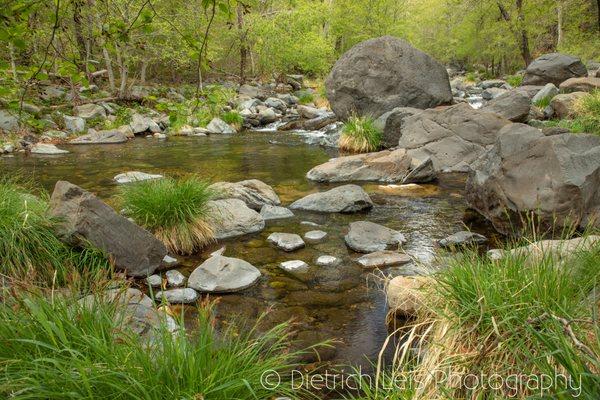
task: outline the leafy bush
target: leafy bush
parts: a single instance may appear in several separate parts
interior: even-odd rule
[[[182,329],[174,334],[163,329],[152,343],[141,341],[137,333],[127,329],[123,322],[125,315],[114,305],[98,301],[87,307],[79,304],[69,297],[57,296],[51,301],[32,295],[18,299],[15,305],[0,304],[0,334],[2,338],[0,349],[0,397],[15,399],[144,399],[148,400],[171,399],[270,399],[275,392],[263,387],[260,376],[266,371],[273,370],[279,372],[283,378],[276,394],[294,396],[287,372],[298,353],[287,351],[289,338],[285,324],[280,325],[259,335],[254,328],[238,333],[229,328],[217,332],[210,308],[199,310],[197,328],[191,336]]]
[[[4,180],[0,182],[0,258],[2,262],[0,266],[0,272],[4,275],[17,279],[43,285],[57,284],[62,285],[84,277],[91,277],[110,270],[110,264],[105,254],[91,246],[80,250],[71,248],[62,243],[55,235],[55,228],[60,221],[48,215],[48,206],[47,197],[43,192],[40,197],[34,196],[26,186],[19,185],[12,181]]]
[[[122,205],[127,215],[133,218],[135,222],[149,230],[172,251],[185,254],[190,254],[210,243],[214,240],[208,213],[208,201],[212,198],[214,193],[208,188],[209,184],[194,177],[190,177],[177,180],[170,178],[143,181],[121,186],[120,196]]]
[[[353,152],[370,152],[378,150],[381,146],[382,132],[375,127],[373,118],[365,117],[351,116],[344,125],[339,140],[339,145],[340,149]]]

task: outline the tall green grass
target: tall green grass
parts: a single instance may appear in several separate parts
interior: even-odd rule
[[[0,349],[0,397],[15,399],[78,399],[160,400],[165,399],[209,400],[266,399],[278,395],[290,395],[297,398],[291,389],[287,374],[297,353],[287,351],[289,338],[286,325],[281,324],[259,336],[254,328],[237,335],[229,330],[216,331],[210,308],[199,310],[197,329],[190,336],[182,329],[172,335],[163,327],[151,343],[143,341],[123,324],[125,316],[114,304],[97,302],[92,306],[83,306],[68,297],[55,296],[52,301],[36,296],[25,296],[18,299],[16,305],[0,304],[0,335],[2,342]],[[283,378],[281,384],[276,391],[264,388],[260,382],[262,374],[269,369],[279,372]]]
[[[188,177],[179,179],[167,178],[156,180],[149,180],[121,186],[120,199],[125,212],[137,223],[150,231],[172,251],[177,253],[190,254],[215,240],[210,222],[208,203],[214,195],[207,182],[194,177]]]
[[[511,76],[507,76],[506,79],[507,83],[513,87],[517,87],[521,85],[523,81],[523,75],[509,75]]]
[[[382,136],[382,132],[375,127],[373,118],[365,117],[351,116],[344,125],[339,140],[339,146],[342,150],[360,153],[376,151],[381,147]]]
[[[516,253],[495,261],[474,252],[468,252],[451,260],[448,267],[436,275],[433,285],[424,291],[426,305],[417,317],[412,327],[404,327],[405,337],[397,352],[393,368],[378,370],[377,382],[389,381],[394,376],[406,378],[413,384],[412,390],[399,392],[395,389],[365,390],[361,399],[496,398],[572,398],[581,383],[582,393],[579,398],[596,399],[600,390],[600,346],[598,322],[598,297],[592,296],[600,285],[600,244],[591,249],[576,251],[566,258],[549,256],[528,258],[522,253]],[[499,388],[481,385],[464,385],[470,374],[478,374],[491,379],[497,375],[510,381],[511,376],[539,377],[543,373],[555,379],[543,394],[539,389],[513,385]],[[456,378],[455,382],[430,380],[432,371],[443,371],[446,377],[452,376]],[[564,320],[572,329],[572,335],[565,329]],[[413,354],[419,354],[416,363]],[[562,373],[567,379],[560,379]]]
[[[28,187],[9,180],[0,180],[0,273],[8,277],[42,285],[63,285],[83,277],[94,278],[110,270],[110,264],[106,255],[90,246],[86,246],[82,249],[73,249],[61,242],[55,234],[55,227],[60,221],[49,216],[47,196],[44,192],[36,197]]]
[[[553,120],[545,122],[547,126],[557,126],[568,129],[572,132],[577,133],[587,133],[600,135],[600,90],[597,90],[585,96],[584,96],[577,101],[574,108],[574,115],[569,119]]]
[[[239,129],[242,125],[244,121],[243,117],[237,111],[233,110],[233,111],[224,112],[221,116],[221,119],[225,122],[233,126],[237,129]]]

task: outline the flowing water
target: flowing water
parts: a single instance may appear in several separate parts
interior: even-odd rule
[[[244,259],[259,268],[264,274],[259,284],[240,293],[220,296],[215,311],[226,322],[238,315],[251,320],[268,311],[262,323],[268,326],[294,318],[296,337],[301,344],[309,344],[326,339],[336,340],[334,349],[327,350],[320,355],[335,362],[367,365],[376,358],[388,333],[385,320],[387,310],[382,289],[382,276],[419,273],[435,268],[436,241],[463,228],[465,205],[462,179],[446,179],[436,185],[422,185],[408,189],[370,184],[362,185],[376,204],[368,213],[350,214],[321,214],[295,211],[295,218],[268,222],[263,232],[227,241],[198,255],[182,258],[182,270],[186,275],[220,245],[226,245],[225,255]],[[72,153],[59,156],[16,155],[0,158],[2,174],[13,175],[19,173],[23,179],[32,179],[50,191],[57,180],[67,180],[95,193],[115,207],[117,187],[111,179],[118,173],[135,170],[168,175],[194,174],[211,181],[236,181],[253,178],[261,180],[272,186],[279,195],[284,206],[312,192],[325,190],[332,186],[309,182],[304,176],[309,169],[337,155],[337,150],[306,144],[306,137],[291,133],[250,132],[232,136],[172,138],[166,141],[138,138],[123,145],[61,146]],[[353,260],[360,255],[348,249],[343,240],[349,223],[358,220],[370,220],[403,232],[408,240],[403,249],[416,260],[408,265],[388,268],[383,271],[364,270]],[[266,238],[272,232],[304,233],[315,229],[325,230],[329,235],[322,242],[291,253],[278,250],[267,243]],[[285,274],[277,267],[281,261],[299,259],[311,264],[311,273],[301,281]],[[317,256],[328,254],[340,258],[344,261],[337,267],[318,267],[313,263]],[[185,307],[186,319],[193,326],[194,307]],[[320,226],[307,225],[304,221],[309,221]]]

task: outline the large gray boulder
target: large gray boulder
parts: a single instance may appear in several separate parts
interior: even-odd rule
[[[385,250],[393,246],[398,246],[406,242],[404,235],[399,232],[378,224],[368,221],[357,221],[350,224],[349,230],[348,234],[344,237],[346,243],[348,247],[355,251],[363,253],[370,253]]]
[[[265,222],[259,213],[247,207],[243,201],[238,199],[224,199],[220,200],[208,201],[208,212],[211,217],[211,222],[214,233],[214,237],[218,240],[240,236],[260,231],[265,228]]]
[[[69,141],[69,143],[74,144],[115,144],[124,143],[128,141],[128,139],[126,135],[117,130],[103,130],[101,131],[93,131],[85,135],[83,135]]]
[[[471,163],[477,159],[485,150],[494,144],[501,128],[511,123],[509,120],[495,113],[474,109],[464,102],[450,107],[426,110],[414,115],[406,117],[402,124],[401,132],[397,133],[399,137],[398,147],[406,149],[409,156],[415,159],[424,160],[430,157],[435,171],[452,172],[465,172],[469,170]]]
[[[544,85],[548,83],[552,83],[558,86],[564,81],[573,77],[583,77],[588,75],[586,67],[579,58],[573,57],[568,55],[557,53],[551,53],[540,56],[527,67],[522,84],[525,85]]]
[[[50,201],[50,214],[61,219],[62,223],[58,232],[62,239],[72,244],[77,245],[88,243],[106,252],[112,259],[117,269],[124,270],[128,276],[139,277],[146,277],[152,274],[160,265],[167,251],[164,245],[150,233],[117,213],[94,195],[77,186],[65,181],[58,181],[56,185]]]
[[[385,148],[392,148],[397,146],[402,128],[403,121],[408,117],[416,114],[422,111],[422,110],[410,107],[398,107],[383,114],[376,119],[374,123],[376,128],[380,130],[383,134],[382,137],[381,146]]]
[[[325,163],[312,168],[306,175],[309,180],[321,182],[339,182],[362,181],[395,182],[400,181],[410,172],[412,159],[404,148],[392,151],[388,150],[372,153],[368,153],[334,158]]]
[[[261,275],[260,271],[252,265],[244,260],[222,256],[223,255],[216,254],[205,261],[192,272],[188,279],[188,286],[200,292],[215,292],[220,293],[240,291],[253,285],[260,279]]]
[[[347,213],[356,212],[369,209],[373,207],[373,203],[369,196],[360,186],[350,184],[337,187],[325,192],[314,193],[307,196],[296,201],[289,206],[292,209],[321,212],[336,213]]]
[[[349,50],[337,61],[325,82],[328,99],[335,114],[342,119],[346,119],[352,114],[378,116],[397,107],[413,107],[423,109],[452,102],[452,95],[448,75],[444,67],[428,55],[416,49],[403,40],[388,35],[365,41],[356,45]]]
[[[584,92],[573,92],[569,93],[559,94],[553,97],[550,103],[550,107],[554,116],[561,119],[566,118],[572,117],[574,115],[576,106],[578,101],[583,97],[588,94]]]
[[[277,206],[281,204],[279,197],[272,188],[272,187],[257,179],[251,179],[235,183],[225,182],[219,182],[212,184],[209,188],[215,192],[215,199],[221,199],[234,198],[239,199],[245,202],[247,206],[257,211],[261,210],[263,205],[270,205]]]
[[[528,118],[531,107],[531,98],[525,93],[518,90],[511,90],[502,94],[488,102],[481,110],[487,112],[492,112],[500,115],[514,122],[525,122]]]
[[[466,197],[469,204],[492,222],[496,229],[505,234],[517,232],[531,219],[542,229],[581,228],[600,226],[599,214],[600,206],[600,137],[586,134],[573,135],[569,133],[546,136],[536,128],[521,124],[513,124],[502,129],[494,146],[475,163],[466,185]]]

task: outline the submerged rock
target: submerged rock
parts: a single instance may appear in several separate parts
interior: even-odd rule
[[[284,233],[273,233],[268,236],[267,241],[273,244],[277,247],[285,251],[293,251],[305,247],[305,243],[300,236],[296,234]]]
[[[423,305],[426,293],[423,289],[433,284],[433,278],[422,276],[396,276],[386,284],[386,292],[387,300],[390,311],[401,317],[408,318],[414,317]]]
[[[335,64],[325,82],[327,93],[332,109],[339,118],[346,119],[352,114],[378,116],[397,107],[429,108],[453,101],[447,71],[443,66],[426,54],[416,49],[404,40],[388,36],[363,41],[346,52]]]
[[[255,284],[261,276],[260,271],[249,263],[243,260],[220,255],[216,255],[209,258],[192,272],[188,279],[188,286],[201,292],[233,292],[242,290]]]
[[[157,292],[155,297],[158,302],[165,300],[167,303],[176,304],[188,304],[196,302],[198,300],[199,296],[198,292],[191,288],[178,288],[169,290]]]
[[[327,232],[326,232],[319,230],[311,230],[313,231],[306,232],[304,235],[304,239],[310,242],[318,242],[322,240],[327,236]]]
[[[346,244],[354,251],[365,253],[370,253],[385,250],[393,246],[397,247],[406,242],[404,235],[399,232],[378,224],[368,221],[357,221],[350,224],[349,230],[348,234],[344,237]]]
[[[186,280],[185,276],[180,272],[176,270],[170,270],[165,273],[167,280],[168,287],[169,286],[174,287],[178,287],[183,286]]]
[[[124,270],[128,276],[139,277],[146,277],[152,274],[161,264],[164,257],[167,253],[165,246],[150,233],[118,214],[114,210],[92,194],[66,181],[58,181],[56,185],[50,201],[50,212],[52,216],[60,218],[62,222],[58,233],[65,241],[77,245],[88,243],[106,252],[112,259],[117,269]]]
[[[213,184],[208,188],[215,192],[215,199],[228,199],[232,198],[244,201],[248,207],[258,211],[265,205],[277,206],[281,204],[280,200],[274,190],[270,186],[259,180],[255,179],[251,179],[234,183],[226,182],[218,182]]]
[[[328,191],[311,194],[292,203],[289,208],[294,209],[321,212],[336,212],[347,213],[356,212],[369,209],[373,207],[373,202],[365,191],[359,186],[350,184],[337,187]]]
[[[315,263],[319,266],[335,266],[341,263],[341,260],[333,256],[327,255],[322,255],[317,258]]]
[[[266,222],[266,220],[284,219],[289,218],[294,216],[293,212],[287,208],[278,206],[268,205],[270,204],[266,204],[261,207],[260,214]]]
[[[94,131],[85,135],[83,135],[69,141],[69,143],[74,144],[113,144],[124,143],[128,141],[128,138],[124,134],[117,130],[104,130],[102,131]]]
[[[520,231],[531,217],[540,229],[587,228],[600,227],[600,143],[600,137],[594,135],[582,134],[574,135],[569,133],[546,136],[536,128],[521,124],[514,124],[504,128],[499,135],[496,143],[476,164],[466,183],[466,197],[470,206],[478,211],[490,221],[498,231],[507,234]]]
[[[483,235],[467,231],[459,231],[443,239],[438,242],[441,247],[449,248],[454,247],[462,247],[472,245],[476,245],[484,243],[487,241],[487,238]]]
[[[222,200],[214,200],[208,202],[208,211],[211,216],[211,220],[215,238],[219,240],[243,235],[260,231],[264,229],[265,223],[264,219],[255,211],[246,206],[242,200],[236,199],[224,199]]]
[[[367,268],[379,268],[397,265],[405,264],[411,262],[411,258],[407,254],[384,250],[367,254],[361,257],[356,260],[362,267]]]
[[[49,155],[54,155],[65,154],[69,153],[69,151],[60,149],[56,147],[56,146],[52,144],[42,143],[38,143],[33,146],[32,146],[30,151],[32,154]]]
[[[136,171],[132,171],[123,173],[116,175],[113,179],[116,183],[123,184],[135,182],[142,181],[146,180],[159,179],[163,178],[163,175],[157,174],[150,174],[142,172]]]

